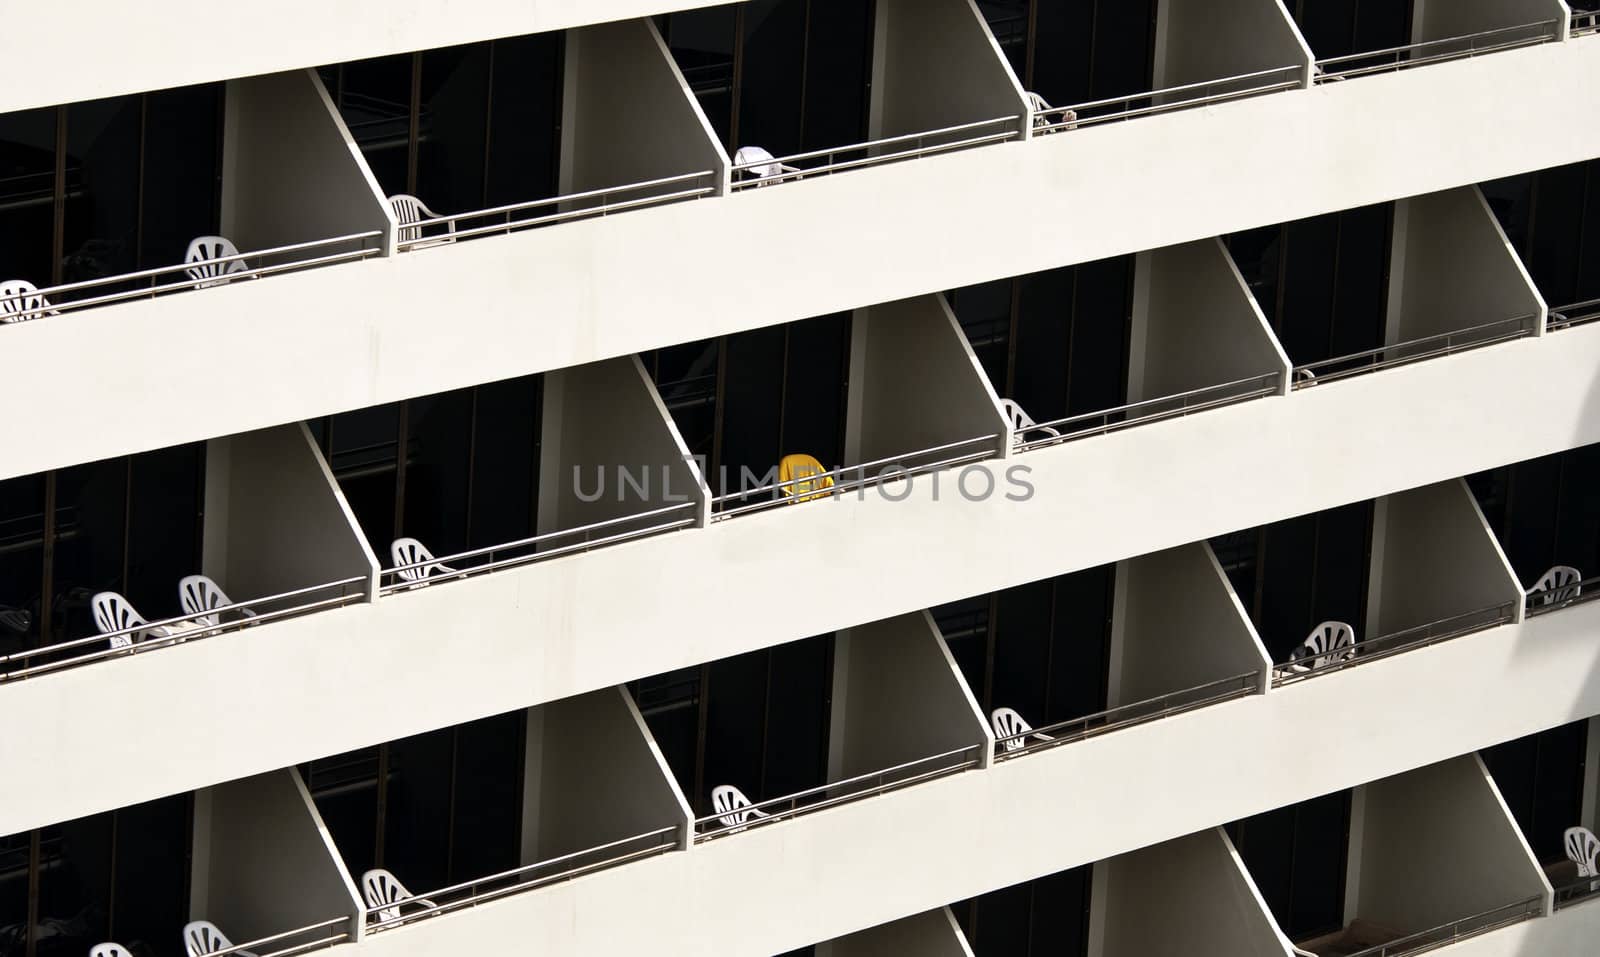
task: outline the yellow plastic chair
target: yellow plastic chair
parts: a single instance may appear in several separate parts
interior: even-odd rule
[[[780,493],[785,497],[793,497],[798,501],[807,501],[828,497],[835,483],[833,477],[826,474],[828,470],[813,456],[804,453],[787,455],[780,460],[779,471]],[[796,484],[781,484],[792,482]]]

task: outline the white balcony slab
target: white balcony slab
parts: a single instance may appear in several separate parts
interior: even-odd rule
[[[1588,325],[1031,452],[995,464],[992,496],[982,473],[969,474],[964,498],[958,475],[942,474],[936,496],[931,477],[778,509],[417,590],[145,654],[0,686],[0,724],[30,731],[0,738],[0,761],[30,768],[30,786],[0,806],[0,834],[190,789],[929,607],[1304,514],[1600,441],[1600,325]],[[143,742],[158,742],[170,760],[152,766]],[[105,735],[110,715],[137,735]]]
[[[0,477],[253,429],[927,293],[1476,182],[1600,155],[1600,125],[1573,121],[1570,91],[1600,87],[1600,40],[1583,38],[1010,143],[403,254],[19,324],[2,330],[10,370],[0,383],[0,403],[34,412],[11,422]],[[73,356],[70,375],[62,374],[61,356]]]
[[[1600,605],[1590,605],[1485,632],[1262,695],[1217,706],[739,834],[735,836],[370,939],[360,946],[384,955],[430,955],[445,946],[477,951],[514,938],[541,952],[606,955],[636,952],[771,954],[927,910],[934,906],[1164,841],[1360,782],[1393,776],[1484,745],[1600,711],[1600,649],[1591,638],[1600,621]],[[1338,734],[1322,735],[1316,748],[1306,748],[1305,728],[1325,726],[1330,713],[1342,714]],[[618,900],[630,901],[630,921],[615,920]]]
[[[715,5],[729,0],[345,0],[335,4],[309,0],[280,0],[265,16],[262,8],[223,6],[201,0],[167,0],[135,4],[104,0],[59,4],[7,4],[4,58],[9,72],[28,79],[0,87],[0,113],[52,105],[521,35]]]

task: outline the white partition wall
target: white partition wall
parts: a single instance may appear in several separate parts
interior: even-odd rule
[[[815,957],[972,957],[972,951],[948,907],[942,908],[865,930],[816,945]]]
[[[870,128],[872,139],[912,134],[1005,117],[1017,116],[1019,136],[1028,107],[1021,89],[972,0],[881,0],[877,3]],[[977,133],[1000,133],[1002,125]]]
[[[1375,510],[1366,629],[1357,640],[1380,637],[1432,625],[1442,636],[1462,626],[1489,623],[1497,616],[1510,620],[1522,614],[1522,589],[1464,481],[1454,480],[1391,495],[1379,501]],[[1467,620],[1450,624],[1465,615]]]
[[[592,864],[626,854],[685,843],[691,826],[691,812],[629,695],[623,688],[610,688],[529,710],[524,790],[521,863],[531,865],[626,841],[606,851],[569,862],[572,867]],[[674,832],[669,836],[641,837],[669,827]]]
[[[190,919],[211,921],[236,944],[345,919],[260,949],[262,953],[344,933],[359,936],[363,906],[357,885],[345,867],[296,769],[289,768],[215,786],[196,793]]]
[[[1097,867],[1105,876],[1097,883],[1095,912],[1103,914],[1099,930],[1091,929],[1090,957],[1147,957],[1151,955],[1212,954],[1233,957],[1287,957],[1289,950],[1227,836],[1219,829],[1210,829],[1110,859]]]
[[[875,772],[971,747],[973,753],[935,763],[943,767],[964,758],[987,758],[993,737],[929,613],[918,612],[853,628],[838,634],[835,655],[829,763],[829,778],[834,781]],[[909,773],[929,771],[930,767],[918,767]]]
[[[1541,326],[1547,309],[1542,299],[1476,185],[1414,197],[1395,203],[1386,342],[1394,344],[1522,318],[1530,330]],[[1511,329],[1492,328],[1456,337],[1455,345],[1506,335]]]
[[[366,241],[386,249],[391,248],[393,220],[382,193],[314,70],[298,70],[228,82],[223,144],[221,230],[243,252],[382,230],[382,242]],[[319,251],[324,254],[360,247],[354,244]]]
[[[845,445],[847,464],[870,462],[969,440],[973,443],[933,456],[937,458],[1009,447],[1009,426],[1000,410],[997,397],[943,296],[935,294],[876,306],[857,311],[853,319],[849,383],[849,406]],[[906,465],[918,464],[908,457]]]
[[[1137,254],[1130,340],[1129,402],[1138,402],[1274,374],[1287,377],[1290,363],[1272,333],[1259,307],[1220,239],[1209,239]]]
[[[1283,68],[1294,68],[1303,75],[1310,70],[1311,54],[1283,5],[1275,0],[1166,0],[1158,5],[1154,74],[1155,88],[1174,87]],[[1287,69],[1282,78],[1294,78]],[[1260,78],[1247,85],[1259,85]]]
[[[1113,620],[1111,678],[1108,697],[1112,708],[1172,695],[1171,706],[1179,706],[1224,693],[1241,693],[1264,684],[1270,663],[1266,651],[1207,543],[1200,542],[1125,561],[1118,566],[1117,613]]]
[[[705,171],[713,174],[704,180],[618,194],[611,203],[682,191],[693,186],[716,185],[720,192],[726,179],[728,160],[651,20],[642,19],[570,30],[566,36],[561,179],[562,194],[593,191]],[[580,205],[600,205],[597,199]]]
[[[1355,803],[1361,820],[1352,823],[1350,883],[1346,890],[1346,915],[1380,937],[1409,935],[1537,898],[1540,911],[1551,894],[1538,865],[1477,755],[1468,755],[1362,786]]]
[[[234,599],[242,602],[359,577],[373,580],[379,565],[305,425],[296,424],[211,440],[207,443],[204,545],[201,570]],[[348,587],[308,597],[315,600],[349,592]]]
[[[709,494],[652,382],[636,358],[632,356],[546,374],[541,445],[538,529],[541,534],[572,529],[670,507],[677,510],[633,523],[614,524],[592,534],[595,539],[675,520],[697,519]],[[573,543],[557,540],[552,548]]]
[[[1547,24],[1551,27],[1559,25],[1560,35],[1565,36],[1570,9],[1562,0],[1413,0],[1413,42],[1420,42],[1456,38],[1505,28]],[[1492,45],[1497,39],[1490,37],[1480,40],[1480,46]]]

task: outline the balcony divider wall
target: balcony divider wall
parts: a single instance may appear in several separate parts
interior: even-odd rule
[[[200,569],[238,603],[359,577],[367,581],[363,585],[302,598],[302,602],[350,592],[371,596],[380,564],[306,426],[297,424],[210,440],[206,445],[205,534]],[[276,610],[272,605],[253,603],[250,608],[258,613]],[[292,607],[294,598],[282,603]]]
[[[1029,112],[1026,98],[972,0],[876,0],[875,52],[872,66],[870,136],[875,139],[933,131],[963,124],[1016,116],[1016,137],[1025,139],[1030,130],[1020,119]],[[952,135],[949,139],[1005,131],[1001,126]],[[886,153],[907,149],[906,143],[885,148]],[[929,138],[927,146],[939,142],[939,138]]]
[[[815,945],[814,957],[973,957],[973,953],[949,908],[942,908],[864,930]]]
[[[845,464],[859,464],[969,440],[973,443],[942,454],[951,455],[991,451],[997,455],[1010,454],[1010,424],[1000,410],[999,400],[944,298],[937,294],[859,309],[852,322],[851,365],[845,451]],[[1001,484],[994,476],[991,491]],[[903,464],[914,465],[915,459],[907,458]]]
[[[1153,78],[1156,89],[1174,87],[1283,68],[1294,68],[1302,77],[1310,68],[1311,53],[1281,3],[1252,0],[1161,0],[1158,5]],[[1238,85],[1260,85],[1263,81],[1259,78]],[[1216,92],[1228,92],[1228,85],[1218,85]],[[1281,79],[1294,79],[1286,69]],[[1188,98],[1194,94],[1177,94],[1177,98]]]
[[[1600,161],[1590,161],[1540,170],[1487,183],[1480,187],[1514,248],[1526,265],[1538,289],[1552,310],[1600,298],[1600,185],[1594,181],[1600,176]],[[1592,306],[1572,314],[1573,319],[1595,310]]]
[[[244,252],[376,231],[382,232],[382,239],[364,243],[388,252],[393,248],[395,221],[381,191],[315,70],[303,70],[229,81],[223,150],[220,231]],[[331,247],[316,254],[345,251]],[[363,242],[354,242],[346,248],[362,248]],[[180,261],[176,254],[167,264]]]
[[[1223,829],[1213,828],[1096,863],[1096,933],[1089,952],[1097,957],[1137,957],[1141,955],[1198,952],[1242,957],[1288,957],[1290,950]]]
[[[678,192],[696,185],[713,185],[719,193],[726,190],[728,159],[652,22],[647,19],[585,27],[569,32],[566,49],[561,150],[561,194],[570,194],[706,171],[713,175],[702,183],[674,183],[617,196],[620,201]],[[599,199],[579,204],[599,206]]]
[[[1413,42],[1453,38],[1486,31],[1552,21],[1560,25],[1559,36],[1566,37],[1569,14],[1568,6],[1560,0],[1413,0]]]
[[[1576,721],[1482,750],[1479,754],[1537,860],[1556,885],[1577,875],[1565,852],[1564,831],[1577,825],[1594,830],[1596,823],[1594,812],[1596,765],[1594,758],[1593,718]]]
[[[1130,335],[1128,402],[1137,402],[1276,373],[1288,378],[1290,363],[1222,241],[1213,239],[1137,254]]]
[[[261,951],[283,949],[344,933],[352,940],[360,939],[363,900],[297,770],[290,768],[209,787],[195,795],[194,846],[195,867],[189,904],[190,919],[211,921],[237,945],[344,917],[345,921],[262,947]]]

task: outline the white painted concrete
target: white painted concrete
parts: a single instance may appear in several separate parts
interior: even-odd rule
[[[215,786],[196,795],[195,848],[195,879],[191,888],[190,919],[212,921],[237,945],[345,916],[348,922],[281,942],[278,949],[343,932],[357,933],[364,907],[356,884],[343,863],[296,769],[289,768]]]
[[[1358,918],[1407,936],[1536,896],[1548,899],[1549,885],[1477,755],[1469,754],[1365,785],[1359,889],[1352,889]]]
[[[303,70],[231,81],[227,88],[222,168],[221,231],[242,251],[247,252],[379,230],[385,234],[381,241],[324,248],[298,255],[302,259],[365,248],[391,249],[396,222],[381,190],[314,70]]]
[[[0,112],[165,88],[520,35],[714,5],[728,0],[344,0],[335,5],[313,0],[276,1],[267,16],[261,8],[223,7],[200,0],[162,0],[158,3],[129,4],[110,0],[90,0],[68,4],[7,4],[8,35],[2,57],[27,83],[7,83],[0,91]]]
[[[1117,854],[1366,781],[1388,777],[1600,710],[1600,652],[1592,640],[1600,606],[1578,607],[1275,691],[847,805],[458,914],[372,939],[363,946],[386,955],[434,954],[444,946],[473,951],[513,938],[540,952],[599,955],[623,952],[771,954]],[[1315,749],[1305,747],[1305,728],[1325,726],[1333,713],[1341,714],[1340,733],[1322,736]],[[630,901],[629,921],[615,919],[618,900]]]
[[[1227,955],[1231,957],[1288,957],[1289,951],[1227,838],[1220,829],[1210,829],[1115,857],[1107,863],[1107,927],[1102,957],[1132,957],[1192,953]]]
[[[972,957],[972,951],[949,909],[941,908],[819,944],[816,957]]]
[[[1600,440],[1600,326],[1585,326],[1019,455],[1005,465],[1034,490],[1030,498],[966,501],[945,474],[937,500],[926,476],[898,503],[877,496],[807,503],[426,589],[0,687],[0,726],[28,727],[30,734],[0,737],[0,764],[31,768],[30,786],[0,807],[0,833],[193,788],[925,608],[1337,505],[1359,501]],[[172,760],[153,768],[133,738],[103,734],[107,714],[160,742]]]
[[[1600,155],[1600,124],[1573,123],[1567,91],[1600,87],[1600,45],[1579,40],[1275,95],[716,198],[429,249],[380,261],[345,265],[16,325],[3,330],[9,371],[0,381],[0,404],[39,410],[11,424],[1,477],[288,422],[876,303],[1451,187]],[[74,356],[73,388],[62,389],[57,359]],[[1495,136],[1482,136],[1484,116],[1495,117]]]
[[[1275,0],[1174,0],[1157,5],[1156,59],[1153,73],[1155,89],[1174,87],[1294,66],[1302,78],[1310,67],[1310,53],[1284,6]],[[1258,79],[1246,85],[1259,85],[1265,81]]]

